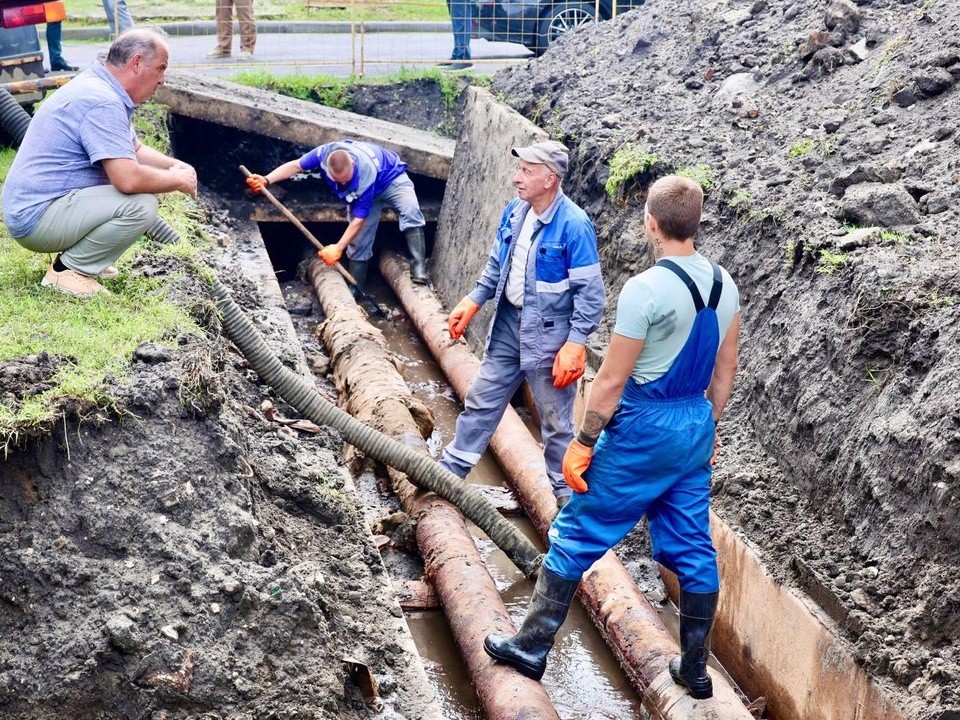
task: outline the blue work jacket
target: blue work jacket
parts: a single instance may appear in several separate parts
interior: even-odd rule
[[[526,268],[520,331],[520,366],[525,370],[552,365],[558,349],[567,341],[585,345],[588,336],[597,328],[605,306],[605,295],[594,228],[586,213],[561,191],[540,218],[541,227],[535,231]],[[480,306],[492,298],[495,303],[507,302],[504,292],[517,236],[531,204],[517,198],[508,203],[503,212],[489,258],[477,286],[468,296]],[[490,323],[487,341],[494,324]]]

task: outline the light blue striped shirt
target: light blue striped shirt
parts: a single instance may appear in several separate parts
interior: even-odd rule
[[[21,239],[32,232],[52,202],[75,190],[110,183],[100,161],[106,159],[125,158],[136,159],[136,138],[130,119],[136,106],[121,85],[102,63],[98,63],[55,92],[41,104],[29,126],[3,187],[2,200],[4,219],[13,237]]]

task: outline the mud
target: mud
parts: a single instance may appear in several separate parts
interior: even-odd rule
[[[699,248],[728,267],[740,284],[744,322],[740,373],[731,407],[720,426],[723,448],[715,480],[715,508],[761,552],[776,578],[814,594],[831,613],[865,669],[897,688],[898,699],[913,717],[952,718],[960,711],[960,552],[959,547],[960,396],[960,262],[957,258],[957,79],[960,75],[958,3],[951,2],[674,2],[665,0],[564,38],[539,61],[497,75],[492,90],[573,148],[572,171],[565,188],[596,221],[611,305],[625,280],[651,262],[642,229],[643,190],[659,175],[703,164],[710,181]],[[604,191],[612,156],[629,142],[656,156],[653,164],[610,200]],[[620,550],[641,569],[645,538],[638,532]],[[614,319],[612,307],[591,345],[601,353]]]
[[[293,414],[225,343],[208,305],[197,314],[206,324],[206,337],[183,337],[171,347],[141,346],[134,355],[131,377],[113,387],[118,411],[78,417],[70,411],[49,435],[24,440],[0,465],[0,623],[6,647],[0,677],[0,713],[6,718],[353,718],[371,714],[347,660],[368,664],[378,681],[386,717],[423,717],[430,697],[411,670],[420,664],[410,650],[397,605],[343,465],[340,437],[325,430],[307,434],[269,421],[258,409],[266,399],[288,416]],[[271,321],[268,298],[238,269],[255,236],[251,227],[210,211],[210,230],[227,244],[220,257],[208,257],[287,363],[296,366],[301,352]],[[4,392],[28,391],[42,384],[54,359],[39,357],[4,364]],[[149,259],[132,272],[153,272]]]

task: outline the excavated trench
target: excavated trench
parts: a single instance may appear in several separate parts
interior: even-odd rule
[[[742,696],[745,717],[793,718],[904,717],[857,667],[812,602],[776,585],[741,541],[715,517],[714,533],[721,555],[723,584],[738,601],[720,604],[714,647],[750,696]],[[317,335],[323,309],[309,286],[307,263],[313,254],[308,244],[276,211],[241,194],[240,164],[260,173],[308,150],[308,146],[178,115],[171,122],[177,154],[200,167],[205,181],[234,213],[255,220],[293,322],[308,358],[321,375],[331,369]],[[629,642],[601,605],[589,609],[593,622],[578,604],[559,637],[544,684],[561,717],[647,717],[637,691],[656,695],[658,682],[623,673],[602,641]],[[489,153],[497,156],[496,147],[485,151],[474,145],[468,162],[453,165],[448,181],[410,171],[428,219],[427,236],[437,290],[451,302],[486,253],[485,219],[479,214],[477,185],[491,182]],[[386,318],[373,320],[386,339],[389,351],[401,359],[408,387],[434,411],[436,425],[426,444],[433,457],[450,438],[459,404],[456,391],[432,359],[415,325],[399,307],[397,299],[375,272],[371,285],[381,306],[391,308]],[[414,549],[412,526],[389,489],[390,482],[383,468],[369,462],[356,467],[355,483],[364,503],[363,511],[395,586],[409,590],[424,577],[424,563]],[[474,717],[482,710],[447,622],[436,609],[407,609],[405,616],[445,717]],[[275,189],[275,193],[323,243],[338,237],[343,228],[344,212],[325,199],[328,195],[315,179],[303,179]],[[481,533],[475,532],[474,539],[514,622],[521,620],[532,586]],[[496,132],[491,117],[503,110],[489,108],[492,100],[470,90],[460,134]],[[394,219],[385,214],[378,236],[378,254],[405,250]],[[503,473],[488,455],[469,479],[476,484],[501,486]],[[656,603],[654,613],[675,635],[676,611],[669,602]],[[659,717],[695,717],[666,703],[648,706]],[[516,137],[541,131],[524,127],[508,131],[505,144]],[[532,539],[537,533],[527,520],[515,520]],[[445,195],[460,207],[440,207]],[[677,592],[671,578],[665,577],[667,589]],[[709,707],[696,710],[711,718]],[[437,240],[446,231],[445,246]]]

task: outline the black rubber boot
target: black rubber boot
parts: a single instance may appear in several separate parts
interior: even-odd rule
[[[369,261],[359,261],[351,259],[348,262],[348,272],[352,275],[356,282],[356,288],[351,286],[351,291],[355,297],[359,295],[357,291],[366,291],[366,283],[369,265]]]
[[[411,257],[410,274],[412,282],[419,284],[426,284],[429,279],[426,266],[426,245],[423,227],[408,228],[405,232],[407,244]]]
[[[681,655],[672,659],[669,664],[669,670],[674,682],[687,688],[694,699],[706,699],[712,697],[712,682],[707,672],[707,662],[710,654],[709,645],[709,637],[713,622],[719,593],[695,593],[680,591],[680,633]]]
[[[580,580],[566,580],[541,567],[527,615],[518,633],[510,638],[497,635],[489,635],[485,638],[484,647],[488,655],[496,660],[509,664],[525,676],[539,681],[545,672],[547,656],[554,643],[555,635],[564,621]]]

